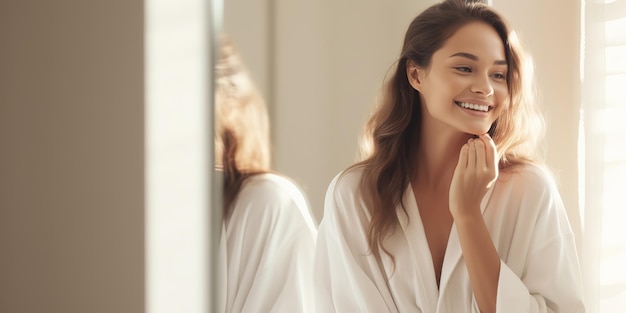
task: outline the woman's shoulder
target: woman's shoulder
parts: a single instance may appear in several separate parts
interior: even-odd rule
[[[272,173],[262,173],[249,177],[245,184],[251,188],[264,188],[273,189],[277,188],[280,189],[285,188],[290,189],[295,188],[299,188],[297,184],[291,179],[280,174]]]
[[[242,186],[235,203],[233,214],[245,214],[251,217],[260,219],[264,216],[281,216],[288,219],[294,216],[300,216],[303,220],[311,229],[315,229],[307,197],[297,183],[285,176],[273,173],[264,173],[249,177]]]
[[[275,173],[264,173],[249,177],[242,186],[239,196],[242,197],[251,197],[257,201],[283,199],[288,198],[300,205],[306,206],[306,198],[302,190],[299,185],[289,178]]]
[[[335,191],[356,191],[361,181],[363,173],[363,169],[359,167],[351,167],[342,171],[335,176],[330,185]]]
[[[554,184],[554,175],[546,165],[543,164],[527,163],[514,166],[500,172],[500,178],[505,181],[509,181],[514,183],[531,184]]]
[[[338,220],[350,221],[350,223],[354,223],[358,220],[368,216],[368,211],[362,197],[363,195],[360,187],[363,174],[363,169],[358,167],[351,167],[336,175],[329,186],[326,195],[324,209],[324,218],[328,216]]]
[[[554,175],[546,165],[538,164],[521,164],[508,169],[501,171],[495,186],[494,193],[505,197],[511,201],[522,201],[525,203],[533,199],[533,201],[553,201],[561,197]]]

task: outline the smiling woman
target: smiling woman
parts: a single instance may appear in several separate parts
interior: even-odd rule
[[[378,105],[366,128],[371,150],[364,159],[336,176],[328,190],[317,243],[316,262],[317,305],[321,312],[350,312],[365,308],[377,312],[425,311],[430,312],[543,312],[584,312],[580,272],[573,233],[555,183],[538,158],[537,141],[542,133],[541,120],[526,67],[524,53],[509,27],[499,14],[486,5],[462,0],[447,0],[428,8],[409,25],[395,71],[387,81]],[[481,106],[489,108],[486,112],[475,110]],[[351,290],[347,296],[338,290]]]
[[[507,86],[507,63],[502,43],[494,29],[483,23],[473,22],[458,30],[446,43],[443,47],[433,54],[432,59],[426,66],[420,66],[410,59],[407,62],[407,76],[412,87],[420,92],[424,99],[425,108],[429,115],[441,119],[446,124],[459,127],[466,133],[478,135],[486,133],[494,122],[509,105],[509,94]],[[446,106],[441,102],[450,102],[450,98],[457,106]],[[469,90],[472,94],[462,93],[463,90]],[[468,119],[467,114],[476,117]],[[424,119],[424,124],[429,121]]]

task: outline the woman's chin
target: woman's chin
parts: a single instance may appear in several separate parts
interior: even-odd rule
[[[489,129],[489,127],[482,127],[478,128],[470,128],[463,131],[468,134],[478,136],[487,133]]]

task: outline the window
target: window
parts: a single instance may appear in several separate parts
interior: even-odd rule
[[[626,4],[626,0],[583,1],[583,66],[582,81],[583,91],[581,147],[581,203],[583,203],[584,237],[582,256],[588,309],[589,312],[626,312],[626,197]]]

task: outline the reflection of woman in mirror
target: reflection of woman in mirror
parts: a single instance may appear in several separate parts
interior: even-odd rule
[[[241,60],[230,42],[225,36],[221,43],[221,52],[216,71],[216,167],[223,175],[224,188],[223,199],[223,211],[224,219],[221,252],[224,279],[223,302],[225,312],[304,312],[312,306],[311,300],[312,272],[316,231],[305,197],[297,186],[287,178],[270,172],[270,163],[268,117],[263,99],[251,80]]]
[[[379,105],[367,125],[365,158],[337,176],[330,185],[326,199],[324,216],[319,229],[315,274],[318,312],[583,312],[581,280],[574,238],[561,200],[553,179],[539,160],[537,148],[542,130],[542,119],[533,97],[531,68],[514,34],[501,16],[486,5],[474,1],[448,0],[431,7],[415,18],[408,28],[397,67],[386,84]]]

